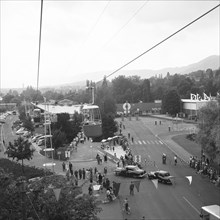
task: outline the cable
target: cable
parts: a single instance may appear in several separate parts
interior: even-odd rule
[[[139,12],[149,1],[150,0],[145,1],[145,2],[141,7],[137,9],[135,13],[133,14],[131,18],[129,18],[127,22],[113,35],[112,36],[102,47],[106,47],[109,43],[110,42],[125,28],[125,26],[129,24],[129,23]]]
[[[110,3],[111,0],[109,0],[102,11],[98,17],[96,21],[89,31],[87,36],[83,43],[82,42],[82,47],[88,39],[91,34],[92,33],[99,22],[102,16]]]
[[[110,74],[105,77],[107,78],[111,76],[128,65],[136,60],[150,51],[164,42],[178,33],[184,29],[197,21],[203,17],[208,14],[212,11],[216,9],[216,8],[220,6],[220,4],[218,4],[218,5],[208,11],[197,18],[183,27],[181,28],[177,31],[170,35],[166,38],[155,45],[141,54],[136,57],[119,68],[114,71]],[[102,81],[101,79],[100,81]]]
[[[37,93],[38,95],[39,85],[39,77],[40,63],[40,58],[41,44],[41,37],[42,23],[43,6],[43,0],[41,0],[41,6],[40,21],[40,28],[39,37],[39,41],[38,56],[38,62],[37,77]]]

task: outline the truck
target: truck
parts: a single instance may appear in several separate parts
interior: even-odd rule
[[[210,206],[205,206],[201,207],[200,219],[205,220],[220,220],[220,206],[218,205],[208,205]]]

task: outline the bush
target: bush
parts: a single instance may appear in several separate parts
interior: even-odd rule
[[[46,175],[52,175],[53,173],[51,171],[43,169],[44,168],[38,168],[34,166],[24,166],[24,175],[22,172],[22,166],[20,163],[9,160],[10,159],[1,158],[0,161],[0,166],[4,171],[8,173],[12,173],[16,179],[21,176],[25,176],[28,179],[38,177],[42,177]]]
[[[186,138],[191,141],[195,141],[196,139],[196,135],[197,134],[194,133],[186,135]]]

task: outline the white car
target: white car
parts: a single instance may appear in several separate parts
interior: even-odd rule
[[[16,131],[16,134],[19,135],[23,135],[26,131],[24,127],[22,127]]]

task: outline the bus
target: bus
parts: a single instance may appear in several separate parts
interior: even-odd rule
[[[208,205],[210,206],[205,206],[201,207],[201,211],[200,218],[203,220],[220,220],[220,206],[218,205]]]

